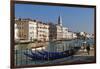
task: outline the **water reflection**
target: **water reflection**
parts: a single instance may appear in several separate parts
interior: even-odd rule
[[[42,45],[43,44],[43,47],[38,48],[40,49],[34,48],[33,49],[34,51],[38,50],[42,51],[43,50],[51,52],[61,52],[69,49],[75,46],[82,46],[82,42],[84,42],[84,40],[72,40],[68,41],[63,41],[49,42],[42,43],[40,44],[36,43],[38,44],[34,43],[24,44],[18,43],[20,44],[15,45],[15,63],[17,66],[22,65],[38,64],[41,64],[49,61],[50,60],[46,61],[43,60],[39,61],[33,61],[28,57],[27,57],[22,53],[26,52],[30,53],[29,50],[33,48],[31,47],[35,47],[37,45]],[[86,39],[87,43],[91,44],[90,45],[90,46],[94,44],[94,40],[92,39],[87,39],[87,41]]]

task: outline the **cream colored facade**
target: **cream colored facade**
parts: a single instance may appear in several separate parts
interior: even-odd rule
[[[33,40],[37,39],[37,22],[33,21],[29,21],[29,30],[28,35],[29,33],[28,38],[30,41],[35,41]]]
[[[57,36],[56,40],[62,40],[63,38],[63,30],[62,21],[62,17],[60,15],[58,18],[58,23],[56,25],[56,32],[57,30],[56,34],[57,32]]]
[[[17,25],[17,33],[15,33],[15,35],[18,39],[19,37],[19,40],[23,40],[32,41],[35,39],[37,39],[37,30],[36,32],[37,28],[37,24],[34,20],[24,19],[19,19],[15,20],[15,25]],[[16,32],[16,29],[15,30]],[[16,38],[15,37],[15,39],[16,39]]]
[[[69,31],[67,34],[67,39],[73,39],[73,33]]]
[[[44,41],[48,41],[51,40],[49,41],[55,40],[70,39],[76,38],[77,37],[76,34],[72,33],[74,32],[69,32],[67,27],[63,27],[62,24],[62,20],[60,16],[58,18],[58,23],[57,24],[49,23],[44,23],[40,21],[28,19],[15,19],[15,39],[20,40],[35,41],[33,40]]]
[[[80,32],[80,35],[85,36],[87,34],[84,32]]]
[[[18,28],[16,22],[14,25],[15,30],[14,33],[15,33],[14,37],[17,42],[19,40],[18,33]]]
[[[66,41],[68,34],[67,36],[68,32],[68,28],[67,27],[63,27],[63,39],[65,39]]]
[[[73,39],[77,38],[77,37],[76,33],[73,33]]]
[[[62,40],[63,38],[63,31],[62,26],[61,26],[57,24],[56,26],[57,32],[57,38],[55,39],[59,40]]]
[[[29,21],[18,19],[19,20],[15,20],[15,24],[17,25],[17,29],[18,31],[17,36],[19,39],[20,40],[28,40],[28,23]],[[15,30],[16,30],[16,29],[15,28]],[[15,34],[16,36],[16,33]]]
[[[25,19],[17,19],[19,20],[15,20],[15,25],[16,23],[17,27],[15,30],[17,33],[17,35],[15,32],[15,37],[19,38],[19,40],[25,40],[32,41],[36,39],[36,40],[41,41],[49,41],[49,25],[47,23],[43,23],[35,20]],[[17,30],[18,31],[16,31],[16,30]]]
[[[39,38],[37,38],[39,42],[40,41],[49,41],[49,25],[45,23],[39,22],[37,24],[38,28],[37,32],[38,31],[37,35],[39,35],[37,37]]]

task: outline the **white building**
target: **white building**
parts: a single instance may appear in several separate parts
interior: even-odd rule
[[[38,25],[38,29],[37,29],[38,31],[37,36],[38,34],[37,38],[38,37],[37,39],[40,41],[49,41],[49,25],[46,23],[39,22],[37,23]]]
[[[56,37],[57,35],[56,39],[58,40],[62,40],[63,38],[63,32],[62,19],[60,15],[58,18],[58,23],[56,25],[56,34],[57,32]]]
[[[37,22],[35,21],[29,21],[29,27],[28,36],[28,40],[32,41],[36,39],[37,39]]]
[[[87,34],[84,32],[80,32],[81,37],[82,36],[85,36]]]
[[[19,40],[30,41],[34,41],[32,40],[37,39],[37,24],[35,20],[25,19],[16,19],[15,22],[15,38],[18,38]]]
[[[88,38],[92,38],[92,35],[90,34],[86,34],[87,39]]]
[[[15,39],[17,39],[29,41],[34,41],[35,39],[39,41],[45,41],[54,40],[55,38],[55,40],[70,39],[77,38],[76,34],[70,31],[69,30],[67,27],[63,27],[62,23],[62,19],[59,15],[58,19],[58,23],[56,24],[52,24],[54,25],[50,24],[44,23],[40,21],[28,19],[15,19]],[[79,33],[82,35],[84,35],[84,32]]]
[[[73,39],[77,38],[77,37],[76,33],[73,33]]]
[[[63,39],[67,39],[68,35],[68,28],[67,27],[63,27]]]
[[[18,40],[19,40],[18,33],[18,28],[16,22],[14,25],[15,30],[14,33],[15,34],[14,37],[15,41]]]
[[[73,32],[69,31],[68,31],[67,35],[67,39],[72,39],[73,37]]]
[[[63,38],[63,31],[62,26],[61,26],[57,24],[56,27],[57,31],[56,29],[57,33],[56,31],[57,35],[57,38],[55,39],[60,40],[64,39]]]

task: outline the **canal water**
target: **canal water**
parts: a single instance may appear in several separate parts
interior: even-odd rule
[[[30,58],[25,55],[24,56],[24,52],[28,53],[32,53],[30,52],[31,46],[33,44],[30,43],[28,44],[19,44],[15,45],[15,64],[16,66],[27,65],[32,65],[39,64],[37,65],[42,64],[44,64],[50,61],[52,60],[34,60],[34,61],[30,59]],[[74,39],[76,40],[63,41],[51,42],[47,42],[47,46],[44,46],[46,47],[42,49],[41,47],[41,52],[43,50],[51,52],[61,52],[69,49],[75,46],[82,46],[82,45],[84,41],[85,40],[78,40]],[[94,42],[94,40],[92,39],[88,39],[85,41],[89,44],[91,45],[89,46],[93,46]],[[35,51],[37,54],[36,50]]]

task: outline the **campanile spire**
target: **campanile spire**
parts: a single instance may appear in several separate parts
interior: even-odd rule
[[[58,25],[62,26],[62,17],[60,15],[58,18]]]

